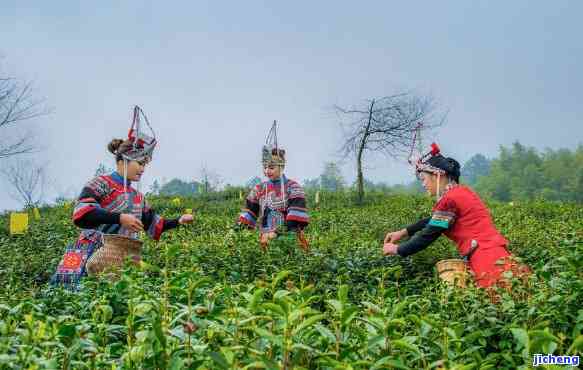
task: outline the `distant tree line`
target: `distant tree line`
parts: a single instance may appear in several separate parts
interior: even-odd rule
[[[338,164],[332,162],[328,162],[324,164],[323,172],[319,177],[305,180],[303,184],[304,188],[309,191],[317,190],[330,191],[358,191],[359,184],[357,178],[351,185],[346,181],[342,175]],[[382,182],[374,182],[371,180],[363,177],[362,182],[363,189],[366,191],[378,191],[388,193],[406,193],[410,194],[419,193],[423,191],[421,184],[417,181],[413,181],[407,184],[400,184],[392,185]]]
[[[583,144],[574,150],[564,149],[540,151],[517,142],[509,147],[501,146],[498,157],[490,159],[482,154],[476,154],[463,164],[461,182],[470,186],[483,196],[502,201],[527,200],[539,198],[555,201],[568,201],[583,202]],[[150,189],[150,193],[160,195],[192,196],[198,194],[213,193],[222,190],[232,193],[233,198],[242,192],[245,194],[255,185],[262,180],[258,177],[253,177],[242,186],[227,185],[220,190],[215,183],[211,184],[204,181],[187,181],[175,178],[161,185],[156,179]],[[358,191],[358,181],[348,182],[343,176],[339,165],[334,162],[326,162],[319,177],[304,180],[303,185],[306,191],[326,191],[331,192]],[[366,191],[379,192],[390,194],[420,194],[425,191],[418,180],[402,184],[388,184],[384,182],[375,182],[363,177],[363,186]]]
[[[555,201],[566,201],[583,202],[583,144],[574,150],[565,149],[538,151],[534,148],[525,146],[516,141],[510,148],[502,146],[498,157],[490,160],[478,153],[462,166],[462,181],[468,184],[481,194],[502,201],[523,200],[539,198]]]

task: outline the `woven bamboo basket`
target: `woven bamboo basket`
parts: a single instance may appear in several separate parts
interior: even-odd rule
[[[466,265],[464,261],[460,259],[449,259],[440,261],[436,264],[436,268],[439,276],[442,280],[452,285],[454,285],[460,288],[465,288],[469,275],[467,271]]]
[[[103,234],[103,245],[96,251],[92,255],[89,259],[86,265],[86,269],[89,275],[97,275],[107,270],[114,272],[122,267],[129,257],[133,263],[139,263],[141,256],[142,242],[122,235],[110,234]]]

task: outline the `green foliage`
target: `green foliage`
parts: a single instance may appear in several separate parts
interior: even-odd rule
[[[501,147],[499,157],[491,161],[490,171],[487,176],[478,176],[475,185],[476,190],[483,195],[502,201],[521,200],[540,198],[555,201],[568,201],[583,202],[583,146],[579,146],[575,151],[564,149],[554,151],[550,149],[541,154],[533,148],[527,148],[517,142],[510,148]],[[466,173],[462,172],[462,181],[472,184],[472,177],[477,173],[470,171],[470,177],[466,178]],[[466,167],[475,168],[477,160],[475,155],[464,167],[464,172]]]
[[[184,196],[192,196],[200,191],[202,185],[198,182],[194,181],[190,182],[185,181],[175,178],[166,183],[159,188],[158,194],[168,196],[177,196],[175,195]]]
[[[308,179],[304,181],[304,187],[309,190],[318,189],[328,191],[342,191],[345,186],[345,182],[338,164],[331,162],[325,162],[322,174],[318,178],[314,179]]]
[[[323,172],[320,177],[320,183],[322,188],[329,191],[339,191],[343,189],[345,185],[345,181],[342,175],[339,167],[336,163],[332,162],[325,163]]]
[[[150,187],[150,190],[149,195],[160,195],[160,191],[161,187],[157,179],[155,179]]]
[[[461,176],[463,179],[464,183],[468,184],[472,186],[476,184],[479,177],[486,176],[490,174],[491,161],[487,159],[484,155],[480,154],[476,154],[469,159],[463,166],[461,170]]]
[[[370,194],[362,208],[351,205],[351,194],[325,193],[319,208],[313,211],[308,234],[313,252],[307,254],[298,249],[293,239],[276,239],[265,253],[260,250],[257,233],[245,231],[236,232],[230,229],[240,206],[240,199],[183,198],[180,207],[195,209],[197,223],[163,235],[161,243],[146,241],[142,266],[128,266],[118,282],[86,278],[82,292],[75,294],[48,288],[44,283],[59,261],[65,243],[74,239],[77,233],[70,220],[71,209],[60,207],[42,209],[43,219],[32,224],[29,235],[9,237],[6,216],[0,217],[0,329],[0,368],[71,369],[115,368],[206,369],[337,369],[528,368],[534,353],[580,354],[583,349],[583,209],[577,205],[541,201],[511,204],[489,203],[497,226],[511,242],[510,248],[535,270],[528,286],[516,285],[511,295],[505,292],[499,305],[492,305],[484,292],[473,288],[461,291],[444,285],[436,277],[432,267],[439,260],[457,255],[453,246],[443,238],[421,253],[405,259],[380,256],[383,235],[430,212],[431,200],[423,197]],[[149,200],[164,216],[175,217],[183,211],[164,197]]]
[[[368,179],[364,178],[363,180],[364,188],[367,192],[378,192],[386,194],[407,194],[411,195],[424,193],[425,191],[420,181],[416,180],[406,184],[401,184],[389,185],[385,183],[381,182],[374,183],[374,182]],[[358,182],[354,181],[352,189],[356,190]]]

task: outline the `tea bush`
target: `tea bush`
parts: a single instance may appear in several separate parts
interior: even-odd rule
[[[183,198],[178,207],[167,198],[152,198],[153,207],[168,217],[178,216],[185,207],[196,211],[196,224],[165,233],[160,243],[146,241],[141,266],[127,266],[120,280],[113,282],[92,278],[85,279],[80,294],[49,288],[46,283],[60,259],[66,243],[73,241],[78,232],[70,220],[71,209],[64,206],[41,209],[42,220],[33,222],[26,236],[9,236],[7,214],[0,218],[0,368],[55,369],[90,369],[105,368],[134,369],[382,369],[386,368],[509,369],[530,367],[533,353],[580,354],[583,349],[583,210],[581,205],[538,201],[518,204],[489,203],[496,225],[511,242],[510,249],[535,271],[526,287],[516,281],[511,295],[503,291],[501,303],[493,305],[483,291],[473,288],[462,290],[449,287],[437,279],[433,266],[440,259],[458,256],[454,246],[443,237],[422,253],[404,259],[381,256],[381,243],[385,232],[398,229],[429,213],[432,202],[424,197],[371,195],[364,206],[354,206],[349,195],[323,193],[321,206],[311,210],[312,221],[307,233],[311,243],[311,253],[305,254],[291,242],[275,240],[265,254],[259,249],[257,233],[232,229],[241,202],[228,196],[196,199]]]

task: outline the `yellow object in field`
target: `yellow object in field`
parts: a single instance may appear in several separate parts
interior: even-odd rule
[[[29,220],[28,213],[11,213],[10,218],[10,235],[23,234],[27,232],[28,228]]]
[[[185,213],[188,214],[192,214],[193,213],[192,209],[185,209]]]
[[[243,200],[243,192],[241,191],[239,191],[239,200]]]
[[[181,202],[180,198],[174,198],[172,201],[173,204],[177,206],[178,206],[182,203]]]
[[[317,191],[315,197],[315,203],[318,204],[320,203],[320,191]]]
[[[38,208],[34,208],[33,211],[33,213],[35,220],[40,220],[41,217]]]

